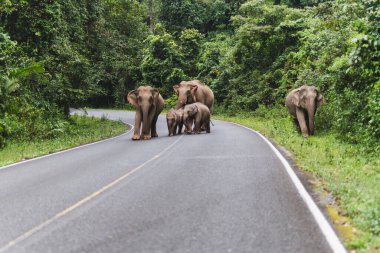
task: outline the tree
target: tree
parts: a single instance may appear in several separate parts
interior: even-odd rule
[[[161,88],[164,95],[169,95],[172,91],[172,86],[182,80],[188,79],[184,71],[183,72],[184,58],[180,45],[175,41],[174,37],[167,32],[160,24],[157,24],[156,29],[156,34],[148,37],[146,41],[147,46],[144,53],[145,56],[142,63],[142,73],[144,78],[144,82],[155,87]]]
[[[177,36],[182,30],[190,28],[201,30],[201,27],[204,22],[205,9],[201,2],[196,0],[161,0],[159,19],[163,24],[167,30]]]

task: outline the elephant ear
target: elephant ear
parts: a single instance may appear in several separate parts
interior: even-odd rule
[[[190,87],[190,91],[192,98],[193,102],[197,102],[196,91],[197,93],[198,85],[191,85]]]
[[[198,88],[198,85],[190,85],[190,89],[192,94],[194,95],[196,92]]]
[[[193,110],[189,111],[189,115],[192,116],[194,116],[198,111],[198,107],[196,105],[192,105],[191,109]]]
[[[179,90],[180,86],[178,85],[174,85],[173,88],[176,94],[179,95]]]
[[[130,91],[127,96],[127,98],[128,102],[137,108],[138,106],[137,96],[138,92],[137,90],[132,90],[134,91]]]
[[[300,90],[296,90],[293,95],[291,100],[293,104],[297,106],[298,108],[300,105]]]
[[[153,88],[152,93],[152,95],[155,99],[158,98],[158,97],[160,94],[159,90],[157,88]]]
[[[320,93],[318,93],[317,100],[318,106],[320,106],[324,104],[325,104],[325,100],[322,94]]]

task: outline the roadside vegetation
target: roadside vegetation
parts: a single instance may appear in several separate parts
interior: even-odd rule
[[[25,139],[13,139],[9,140],[6,147],[0,150],[0,166],[1,166],[31,158],[56,152],[103,139],[117,135],[126,132],[128,128],[127,124],[117,121],[109,120],[105,118],[97,118],[84,116],[72,115],[66,123],[60,126],[61,128],[55,130],[53,135],[45,136],[32,137]]]
[[[251,126],[274,138],[294,154],[300,166],[320,179],[355,226],[360,229],[360,235],[346,245],[361,251],[380,250],[375,238],[380,238],[380,220],[379,195],[374,185],[380,185],[377,155],[380,151],[380,5],[378,0],[60,0],[53,1],[0,0],[0,147],[2,152],[18,141],[33,139],[50,139],[57,135],[70,136],[69,108],[80,106],[118,108],[125,108],[124,95],[143,83],[159,88],[168,105],[174,105],[176,100],[172,86],[183,80],[198,79],[210,86],[214,92],[218,111],[230,115],[239,115],[232,119]],[[318,86],[327,103],[317,110],[316,136],[305,139],[296,134],[283,107],[286,94],[291,90],[304,84]]]

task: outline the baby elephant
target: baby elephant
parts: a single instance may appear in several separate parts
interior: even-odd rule
[[[170,136],[176,135],[176,132],[178,128],[178,134],[180,134],[182,133],[183,121],[183,114],[184,112],[182,108],[176,110],[172,108],[169,111],[166,116],[169,135]]]
[[[201,126],[205,126],[207,134],[208,133],[210,133],[210,112],[209,108],[205,105],[199,102],[198,102],[190,104],[186,105],[185,104],[184,111],[184,118],[183,118],[185,126],[185,133],[190,134],[191,135],[193,122],[194,122],[194,127],[193,131],[198,134],[202,133],[201,132]]]

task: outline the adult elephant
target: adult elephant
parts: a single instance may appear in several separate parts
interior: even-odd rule
[[[127,98],[128,102],[133,105],[136,109],[134,130],[134,134],[131,140],[140,140],[141,138],[144,140],[148,140],[153,137],[157,137],[158,135],[156,131],[156,123],[159,115],[163,109],[164,105],[164,101],[158,90],[149,86],[142,86],[128,93]],[[142,130],[140,136],[140,129],[142,123]]]
[[[206,85],[202,83],[198,80],[194,80],[190,81],[182,81],[178,84],[173,86],[173,88],[176,93],[178,97],[176,108],[177,109],[184,107],[187,104],[198,102],[202,103],[208,107],[211,113],[213,112],[214,100],[214,95],[212,90]]]
[[[295,123],[299,131],[306,137],[314,134],[315,116],[316,111],[318,106],[319,106],[325,103],[323,96],[315,86],[310,86],[305,85],[293,90],[287,95],[285,103],[290,113],[293,117]]]

